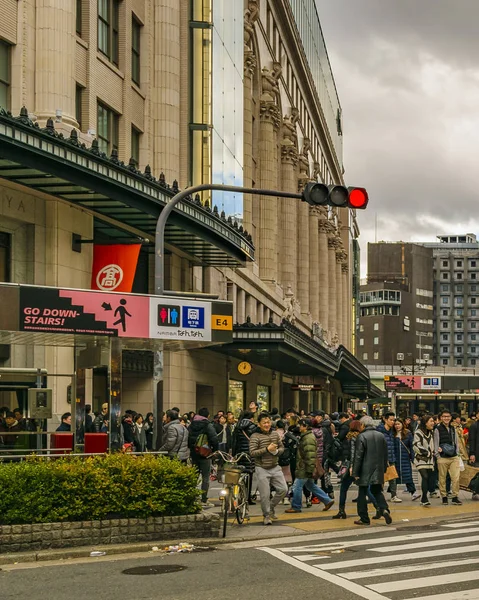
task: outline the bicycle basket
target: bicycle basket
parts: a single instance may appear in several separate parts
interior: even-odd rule
[[[237,467],[229,466],[225,466],[223,470],[223,480],[224,484],[231,485],[236,485],[239,483],[241,475],[243,472],[243,470]]]

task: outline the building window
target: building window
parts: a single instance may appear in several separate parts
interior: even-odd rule
[[[110,156],[112,150],[118,150],[119,124],[119,118],[117,114],[105,106],[99,103],[98,105],[97,128],[97,133],[100,151]]]
[[[476,366],[476,360],[475,358],[470,360],[470,365],[472,366]]]
[[[475,268],[476,266],[476,262],[475,260],[471,260],[470,265],[470,266]]]
[[[456,362],[456,366],[462,366],[463,362],[463,360],[461,359],[457,359]]]
[[[360,346],[364,346],[364,338],[360,338]]]
[[[455,299],[455,304],[457,304],[462,305],[463,303],[463,297],[461,296],[455,296],[454,301]]]
[[[471,280],[476,280],[477,278],[477,277],[476,273],[471,273],[470,276]]]
[[[471,353],[476,353],[476,346],[471,346]]]
[[[457,273],[457,280],[462,280],[463,278],[463,277],[462,273]]]
[[[379,352],[374,352],[373,358],[375,359],[373,360],[378,360],[379,358]]]
[[[448,292],[449,290],[449,284],[442,284],[441,287],[441,292]]]
[[[0,282],[11,282],[10,275],[11,248],[11,236],[6,233],[0,232]]]
[[[477,286],[475,285],[471,285],[470,287],[470,291],[472,292],[476,292],[477,290]]]
[[[470,303],[474,305],[477,304],[477,299],[476,297],[472,297],[471,299],[470,297]]]
[[[8,110],[10,107],[10,46],[1,41],[0,42],[0,106]]]
[[[363,356],[363,360],[368,360],[368,353],[363,353],[362,358]]]
[[[83,92],[83,88],[77,84],[76,86],[75,105],[75,117],[79,128],[81,132],[82,129],[82,106]]]
[[[456,341],[462,342],[463,340],[463,334],[456,334]]]
[[[471,341],[476,341],[477,335],[475,334],[471,334],[470,339],[471,337]]]
[[[448,327],[448,323],[446,322],[442,322],[442,327],[443,329],[447,329]]]
[[[444,341],[448,341],[449,339],[449,334],[442,334],[442,340]]]
[[[448,316],[448,311],[449,310],[446,309],[442,310],[442,316]]]
[[[120,64],[118,59],[119,53],[119,4],[117,0],[98,0],[98,49],[116,65]]]
[[[455,349],[456,350],[456,354],[462,354],[463,352],[463,347],[461,346],[456,346]]]
[[[364,326],[361,324],[359,327],[359,331],[362,332],[364,331]]]
[[[447,268],[448,266],[448,261],[442,261],[442,267]]]
[[[449,347],[447,346],[443,346],[442,349],[442,353],[449,353]]]
[[[374,323],[374,330],[377,331],[379,330],[379,323]]]
[[[462,329],[463,327],[463,323],[462,321],[458,321],[456,322],[456,326],[458,329]]]
[[[471,316],[476,316],[477,312],[477,310],[475,309],[471,309]]]
[[[78,36],[81,36],[82,32],[82,1],[84,0],[76,0],[76,32]]]
[[[378,345],[379,343],[379,337],[374,337],[373,343],[375,344],[373,345]]]
[[[456,287],[456,292],[463,292],[463,286],[464,288],[463,284],[457,284]]]
[[[141,132],[132,126],[131,131],[131,157],[134,161],[138,167],[140,160],[140,142]]]
[[[442,364],[443,366],[447,366],[448,364],[448,359],[442,359]]]
[[[449,274],[447,273],[443,273],[442,275],[442,279],[444,280],[448,280],[449,278]]]
[[[473,321],[469,323],[471,324],[470,325],[471,329],[476,329],[477,327],[476,328],[476,323],[477,322]]]
[[[259,405],[258,411],[266,411],[266,412],[270,410],[270,387],[265,385],[257,385],[257,397],[256,399]]]
[[[445,297],[441,297],[441,302],[444,306],[445,305],[449,304],[449,297],[443,296]]]
[[[132,63],[132,81],[139,86],[140,84],[140,41],[141,25],[133,16],[132,21],[132,55],[131,59]]]
[[[456,267],[461,268],[462,268],[463,265],[462,260],[458,260],[457,262],[456,260]]]

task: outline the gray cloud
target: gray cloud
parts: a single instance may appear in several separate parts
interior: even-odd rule
[[[479,230],[479,212],[477,208],[477,141],[479,130],[479,77],[477,24],[479,17],[479,1],[472,0],[317,0],[318,10],[343,110],[345,139],[344,160],[347,184],[364,185],[370,193],[370,209],[360,216],[361,236],[364,257],[366,241],[374,241],[376,213],[378,225],[378,240],[429,240],[441,233]]]

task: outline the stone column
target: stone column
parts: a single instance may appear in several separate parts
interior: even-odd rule
[[[277,189],[278,182],[277,177],[278,166],[277,149],[277,133],[281,120],[281,116],[277,105],[269,94],[263,94],[260,107],[260,125],[259,148],[260,168],[259,187],[265,189]],[[278,275],[277,237],[278,233],[278,198],[261,196],[258,200],[259,210],[258,239],[255,246],[259,249],[259,256],[260,278],[271,281],[277,281]]]
[[[338,238],[334,235],[328,237],[328,278],[329,314],[328,318],[329,328],[329,339],[334,342],[338,335],[337,324],[338,298],[337,293],[336,270],[336,251],[338,247]]]
[[[294,239],[297,228],[298,206],[298,201],[290,198],[279,198],[280,214],[280,221],[279,238],[281,241],[278,248],[279,256],[280,281],[285,291],[290,287],[295,295],[297,292],[297,246]],[[281,147],[281,190],[297,193],[297,182],[295,170],[298,160],[298,153],[296,149],[293,145],[287,143],[289,140],[283,139]]]
[[[181,53],[180,44],[180,3],[175,0],[164,0],[154,3],[154,36],[152,53],[153,83],[150,93],[152,100],[153,139],[154,156],[152,170],[156,175],[163,171],[167,181],[171,182],[178,178],[180,171],[180,94],[181,66],[180,57]]]
[[[328,235],[332,233],[333,227],[327,217],[327,209],[321,208],[321,217],[318,221],[318,251],[319,261],[317,279],[318,279],[319,299],[319,314],[318,319],[323,329],[327,331],[329,328],[329,313],[330,309],[329,286]]]
[[[310,240],[309,217],[310,217],[308,204],[304,202],[298,202],[298,209],[299,214],[298,219],[297,236],[298,252],[298,298],[300,305],[302,314],[306,314],[310,312],[310,306],[309,302],[310,298],[309,290],[310,284],[310,249],[309,244]],[[299,168],[298,191],[302,192],[306,184],[310,179],[309,153],[310,145],[310,140],[304,137],[302,150],[299,156]]]
[[[336,251],[336,278],[337,300],[337,319],[336,323],[339,343],[343,343],[344,332],[343,331],[343,323],[344,303],[343,290],[342,279],[343,281],[342,272],[343,250],[341,249]]]
[[[253,113],[252,90],[252,82],[256,67],[256,58],[253,51],[245,48],[244,63],[244,123],[243,156],[244,166],[243,175],[244,187],[252,187],[253,167]],[[251,232],[253,223],[252,210],[252,196],[249,194],[243,194],[243,226],[247,231]]]
[[[55,118],[56,110],[62,110],[62,121],[67,124],[78,127],[75,116],[76,21],[75,2],[62,0],[37,0],[35,10],[36,29],[31,34],[34,41],[29,41],[35,45],[35,112],[41,126],[48,118]],[[27,39],[23,43],[27,45]]]
[[[348,277],[349,268],[347,262],[343,262],[341,266],[342,270],[342,279],[343,305],[344,309],[343,314],[343,340],[342,342],[345,347],[349,349],[351,348],[351,299],[352,301],[349,291],[349,281]]]
[[[309,270],[309,296],[310,294],[309,306],[313,322],[319,322],[319,300],[320,296],[319,277],[319,266],[320,262],[319,249],[319,233],[318,229],[320,212],[318,207],[310,207],[309,224],[309,243],[310,247]]]

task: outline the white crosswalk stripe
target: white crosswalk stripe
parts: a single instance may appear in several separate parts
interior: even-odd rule
[[[367,600],[479,600],[479,570],[474,569],[479,562],[479,535],[469,535],[478,532],[479,521],[471,521],[442,525],[438,531],[400,535],[384,535],[385,529],[372,531],[370,539],[364,537],[329,543],[287,546],[283,547],[264,547],[259,549],[300,570],[322,579]],[[361,552],[364,558],[352,558],[352,552]]]

